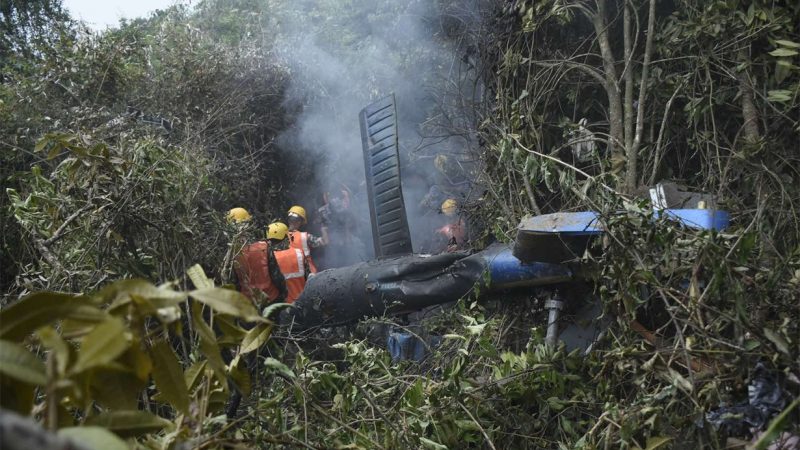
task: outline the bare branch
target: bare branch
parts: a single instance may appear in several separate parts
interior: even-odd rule
[[[42,242],[45,246],[49,247],[50,246],[61,238],[62,238],[66,230],[67,226],[79,217],[85,212],[94,207],[90,200],[87,204],[69,216],[59,227],[50,238],[47,239]]]

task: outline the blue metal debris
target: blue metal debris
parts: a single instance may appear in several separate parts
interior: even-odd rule
[[[573,279],[573,272],[564,265],[541,262],[524,263],[514,256],[510,248],[506,246],[494,246],[483,252],[479,253],[486,262],[488,269],[491,289],[508,289],[517,287],[549,285]]]
[[[721,231],[729,226],[730,220],[730,215],[727,211],[707,209],[666,209],[662,211],[655,211],[655,216],[660,217],[662,212],[666,218],[674,219],[689,228]]]

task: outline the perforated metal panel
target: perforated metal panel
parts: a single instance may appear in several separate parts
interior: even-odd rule
[[[407,254],[412,252],[412,246],[401,186],[400,162],[399,158],[396,110],[394,93],[369,105],[360,112],[360,119],[366,176],[375,252],[377,257]]]

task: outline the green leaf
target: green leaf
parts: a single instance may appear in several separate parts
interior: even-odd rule
[[[793,92],[786,90],[769,90],[768,93],[768,100],[772,102],[776,102],[783,103],[791,101]]]
[[[220,344],[228,344],[239,345],[242,339],[244,338],[248,331],[238,326],[235,322],[235,318],[228,316],[220,315],[216,315],[214,319],[216,325],[222,333],[225,338],[219,341]]]
[[[548,398],[547,401],[549,407],[556,411],[559,411],[565,408],[565,404],[562,400],[557,397],[553,396]]]
[[[94,450],[129,450],[128,446],[123,440],[113,433],[103,428],[95,426],[83,426],[81,427],[73,427],[63,428],[58,431],[58,435],[70,439],[76,443],[80,444],[82,448],[86,448]]]
[[[130,347],[123,357],[123,359],[129,368],[131,368],[136,377],[143,381],[148,381],[150,376],[153,365],[153,363],[149,356],[143,349],[141,343],[138,339],[134,339],[132,342]]]
[[[137,408],[141,391],[148,386],[146,382],[139,379],[134,374],[112,370],[97,369],[92,374],[90,383],[90,387],[93,397],[98,403],[107,408],[115,410],[129,410]]]
[[[37,141],[34,148],[34,152],[39,152],[43,151],[46,146],[50,143],[50,138],[46,135],[41,139]]]
[[[682,389],[687,392],[692,392],[694,388],[693,384],[672,368],[669,368],[668,371],[669,377],[674,385]]]
[[[130,342],[125,336],[125,328],[121,320],[117,318],[111,318],[97,326],[88,335],[83,338],[78,355],[77,360],[71,370],[72,373],[79,373],[91,368],[107,364],[114,360],[124,352],[130,346]]]
[[[265,367],[274,371],[288,378],[293,379],[297,377],[294,372],[281,362],[271,357],[267,357],[264,363]]]
[[[192,291],[188,294],[193,298],[209,306],[213,309],[220,313],[240,317],[250,321],[257,320],[263,320],[255,308],[250,300],[239,292],[231,290],[219,288],[207,288]]]
[[[0,340],[0,373],[16,380],[27,384],[44,385],[47,383],[47,378],[44,363],[21,345],[5,340]]]
[[[480,431],[480,429],[476,423],[474,421],[470,420],[455,420],[455,423],[458,428],[461,429],[469,431]]]
[[[213,281],[208,278],[202,268],[199,264],[196,264],[188,269],[187,269],[186,273],[189,277],[192,282],[197,289],[209,289],[214,287]]]
[[[240,354],[231,362],[229,374],[231,378],[244,397],[249,396],[252,388],[252,382],[249,370],[246,363]]]
[[[66,369],[69,363],[70,353],[69,345],[64,340],[56,331],[52,326],[45,326],[36,331],[36,334],[40,342],[53,353],[56,364],[57,373],[62,374],[66,373]]]
[[[188,413],[190,399],[188,390],[180,364],[172,349],[166,341],[162,340],[158,340],[150,350],[151,357],[153,361],[153,367],[152,374],[157,388],[161,396],[169,403],[179,411],[187,415]]]
[[[203,309],[201,304],[196,303],[192,305],[192,317],[199,340],[200,350],[206,358],[210,366],[221,383],[225,384],[226,377],[225,370],[225,365],[221,357],[220,351],[215,334],[203,318]]]
[[[651,437],[647,438],[645,450],[655,450],[663,446],[672,440],[672,437],[659,436]]]
[[[50,292],[38,292],[30,295],[0,310],[0,339],[19,340],[30,334],[38,328],[60,319],[72,318],[78,320],[93,322],[99,322],[107,318],[107,314],[92,305],[92,300],[86,297]]]
[[[426,438],[422,437],[420,437],[420,441],[422,444],[424,448],[435,450],[448,450],[448,447]]]
[[[470,332],[471,335],[480,335],[483,331],[486,326],[486,322],[482,324],[472,325],[464,327]]]
[[[26,416],[30,414],[34,403],[36,388],[34,385],[30,385],[17,382],[8,377],[0,376],[0,407],[17,412],[22,415]]]
[[[796,48],[800,48],[800,43],[792,42],[794,41],[784,40],[777,40],[774,42],[780,46],[785,47]]]
[[[763,328],[764,335],[768,338],[779,351],[787,355],[791,356],[789,349],[789,345],[787,341],[781,335],[774,331],[768,328]]]
[[[123,438],[132,437],[137,437],[145,434],[158,432],[170,426],[171,422],[149,412],[136,410],[112,411],[89,417],[85,425],[102,427],[111,431]]]
[[[273,303],[263,309],[262,313],[262,317],[268,318],[277,311],[283,309],[291,307],[293,305],[286,303]]]
[[[244,337],[241,343],[241,348],[240,353],[245,354],[258,349],[266,342],[270,335],[272,330],[272,324],[268,323],[261,323],[250,330]]]
[[[794,409],[800,406],[800,397],[797,398],[776,417],[771,421],[767,429],[759,438],[755,444],[747,449],[762,450],[767,449],[772,442],[780,435],[781,430],[791,423],[789,420]]]
[[[189,390],[192,391],[196,386],[207,366],[207,360],[203,360],[195,363],[190,367],[185,372],[184,376],[186,384]]]
[[[761,344],[760,342],[754,339],[750,339],[745,341],[744,346],[747,351],[751,351],[759,347]]]
[[[153,313],[158,309],[177,305],[186,299],[186,294],[182,292],[172,290],[165,287],[157,287],[148,281],[140,279],[128,279],[115,282],[101,290],[97,295],[104,301],[110,301],[112,304],[111,309],[116,309],[131,302],[134,296],[147,301],[145,302],[138,302],[139,305],[146,304],[150,306],[146,312]]]
[[[776,57],[783,57],[794,56],[798,54],[798,52],[794,50],[792,50],[785,48],[779,48],[768,53],[771,54],[769,55]]]

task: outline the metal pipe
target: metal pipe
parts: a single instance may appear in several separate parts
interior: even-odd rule
[[[545,307],[548,311],[548,325],[545,339],[545,343],[551,346],[555,345],[558,335],[558,324],[560,313],[563,308],[563,302],[560,298],[557,293],[556,293],[553,299],[547,300],[545,303]]]

